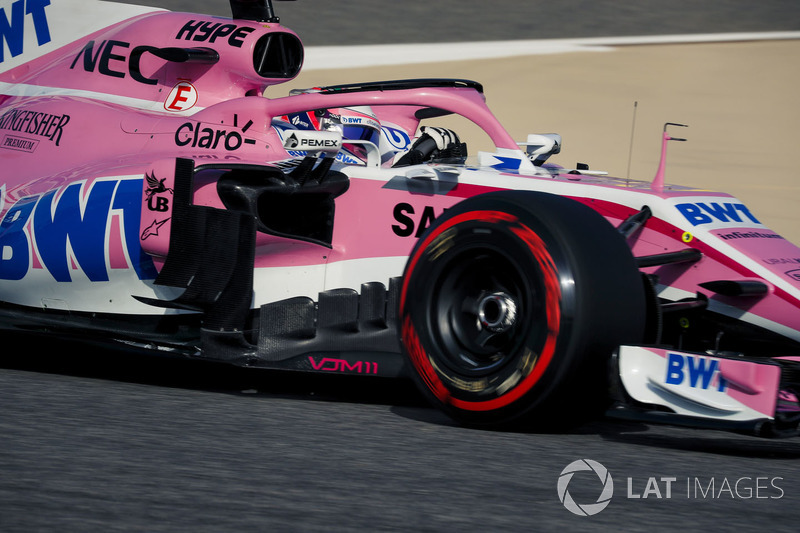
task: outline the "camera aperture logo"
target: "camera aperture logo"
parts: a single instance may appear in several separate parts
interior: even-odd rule
[[[613,480],[605,467],[596,461],[589,459],[581,459],[571,463],[562,470],[557,483],[557,490],[560,501],[568,511],[580,516],[592,516],[602,511],[610,503],[614,490]],[[568,489],[569,484],[575,474],[582,471],[587,471],[595,473],[602,487],[600,494],[595,502],[579,504],[572,497]]]

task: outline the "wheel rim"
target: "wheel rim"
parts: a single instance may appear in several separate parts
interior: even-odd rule
[[[543,311],[538,296],[542,288],[530,284],[530,274],[526,276],[518,263],[506,253],[489,246],[477,246],[453,257],[443,265],[434,287],[429,308],[429,325],[444,358],[443,362],[453,370],[464,375],[475,376],[490,374],[509,363],[535,328],[536,318]]]

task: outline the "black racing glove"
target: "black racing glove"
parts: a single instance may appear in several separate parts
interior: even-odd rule
[[[466,144],[461,142],[457,134],[453,131],[445,128],[424,126],[421,130],[422,134],[414,143],[407,153],[393,166],[398,167],[419,164],[429,161],[446,162],[462,162],[467,155]]]

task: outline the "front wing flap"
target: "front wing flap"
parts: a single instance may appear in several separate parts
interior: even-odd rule
[[[794,371],[788,366],[796,363],[770,359],[756,360],[733,355],[693,353],[652,347],[632,346],[621,346],[615,358],[620,397],[627,407],[641,414],[649,414],[663,422],[727,429],[749,429],[757,433],[779,433],[783,436],[797,434],[800,415],[800,405],[793,408],[778,407],[779,396],[793,393],[785,378]]]

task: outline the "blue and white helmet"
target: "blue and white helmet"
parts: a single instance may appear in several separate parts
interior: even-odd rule
[[[368,148],[362,144],[347,143],[348,140],[359,141],[367,141],[380,148],[381,126],[375,114],[369,106],[354,106],[354,107],[323,109],[290,114],[280,118],[300,130],[336,131],[342,134],[344,154],[336,157],[346,163],[366,163]]]

